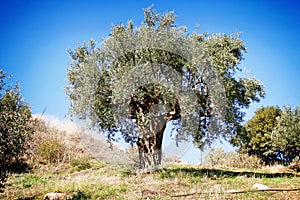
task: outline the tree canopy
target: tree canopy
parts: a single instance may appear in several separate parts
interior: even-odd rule
[[[272,142],[274,146],[276,151],[280,153],[280,160],[285,164],[287,164],[291,162],[296,158],[300,159],[300,107],[295,107],[294,109],[290,107],[284,107],[282,111],[282,113],[275,128],[273,132]]]
[[[299,158],[300,152],[300,142],[299,144],[300,138],[300,119],[299,108],[292,109],[291,107],[284,107],[282,110],[278,107],[272,106],[259,108],[256,112],[254,116],[245,124],[238,135],[232,139],[234,144],[239,147],[240,152],[247,153],[250,155],[255,155],[260,158],[266,164],[272,164],[276,163],[287,164],[291,163],[294,158]]]
[[[254,115],[244,126],[241,130],[239,134],[232,140],[235,140],[234,144],[240,147],[240,151],[244,153],[248,153],[250,155],[255,155],[262,159],[264,162],[269,163],[275,160],[277,155],[273,150],[273,144],[271,140],[272,136],[272,132],[276,126],[278,118],[281,114],[280,108],[272,106],[268,107],[263,107],[257,110]]]
[[[109,139],[118,139],[121,135],[128,143],[140,145],[139,138],[146,138],[150,144],[150,138],[154,135],[156,144],[160,144],[167,122],[173,123],[177,139],[185,139],[191,136],[195,144],[200,148],[209,143],[220,135],[228,136],[235,134],[241,125],[244,115],[242,109],[247,107],[253,102],[259,101],[264,95],[263,86],[257,79],[239,76],[241,70],[239,65],[243,58],[246,48],[238,33],[230,34],[188,33],[186,27],[178,27],[175,23],[176,17],[173,12],[158,13],[150,7],[144,10],[144,20],[140,26],[135,27],[132,21],[128,21],[127,25],[120,24],[112,27],[110,35],[100,44],[92,40],[87,44],[80,45],[74,50],[69,51],[71,59],[68,71],[68,78],[69,84],[66,88],[66,93],[71,101],[70,115],[89,120],[91,126],[97,127],[106,134]],[[161,146],[154,147],[159,150]]]

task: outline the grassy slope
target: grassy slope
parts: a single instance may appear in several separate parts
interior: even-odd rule
[[[225,194],[224,191],[232,189],[250,189],[254,183],[259,183],[264,184],[270,187],[283,188],[300,188],[300,174],[272,174],[261,171],[255,171],[219,169],[206,169],[195,166],[172,165],[166,166],[157,172],[150,174],[142,174],[136,175],[127,167],[118,165],[104,164],[98,161],[92,160],[86,160],[81,162],[54,166],[44,166],[44,168],[35,169],[31,173],[19,174],[14,174],[9,177],[6,188],[3,193],[0,193],[0,199],[41,199],[47,192],[65,192],[69,197],[73,196],[73,199],[96,199],[148,199],[175,199],[260,199],[296,199],[300,198],[300,191],[255,192],[251,192],[240,194]]]
[[[106,152],[106,148],[104,143],[98,140],[88,137],[85,135],[81,136],[81,129],[72,124],[68,124],[54,125],[57,127],[67,128],[67,130],[59,131],[49,127],[42,123],[37,127],[38,129],[34,141],[33,147],[38,146],[42,141],[51,138],[56,138],[64,144],[67,150],[66,155],[72,155],[73,159],[57,164],[41,164],[37,162],[33,162],[33,169],[26,173],[18,174],[11,174],[8,179],[6,184],[6,188],[0,195],[0,199],[42,199],[45,194],[51,192],[64,192],[71,199],[108,199],[215,199],[300,199],[300,191],[278,192],[250,192],[242,194],[225,194],[224,191],[233,189],[242,190],[248,190],[256,183],[264,184],[270,187],[283,188],[300,188],[300,174],[271,174],[266,171],[260,170],[252,171],[239,169],[235,170],[231,169],[216,169],[210,168],[206,169],[198,166],[172,165],[165,166],[155,173],[149,174],[135,174],[134,170],[125,154],[118,151],[112,151]],[[97,149],[91,149],[95,152],[101,152],[101,157],[98,158],[104,162],[120,163],[120,158],[127,165],[113,164],[106,164],[90,158],[88,154],[85,150],[84,146],[89,147],[97,146]],[[90,138],[84,143],[81,139]],[[119,158],[115,160],[114,156]],[[39,159],[30,159],[33,161]]]

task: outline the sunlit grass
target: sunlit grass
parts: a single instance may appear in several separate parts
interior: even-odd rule
[[[259,170],[255,170],[204,168],[197,166],[190,166],[172,165],[166,166],[151,174],[135,174],[132,167],[106,164],[95,160],[82,160],[69,165],[63,166],[63,170],[50,170],[52,166],[48,166],[49,171],[41,170],[33,170],[32,172],[23,174],[14,174],[9,176],[5,191],[0,195],[0,199],[42,199],[45,194],[49,192],[61,192],[65,193],[69,199],[143,199],[214,199],[264,199],[275,198],[279,199],[286,196],[292,199],[299,196],[299,191],[293,191],[285,192],[281,191],[275,192],[251,192],[251,187],[256,183],[264,184],[270,187],[283,188],[300,188],[300,175],[295,173],[270,174]],[[238,194],[227,194],[226,190],[249,190],[249,192]],[[80,169],[75,167],[80,166]]]

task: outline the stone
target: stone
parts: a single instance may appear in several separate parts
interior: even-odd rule
[[[66,194],[64,193],[47,193],[44,197],[43,199],[46,200],[64,200],[66,198]]]
[[[251,190],[252,189],[256,189],[260,190],[271,189],[267,186],[262,184],[256,183],[252,186]]]

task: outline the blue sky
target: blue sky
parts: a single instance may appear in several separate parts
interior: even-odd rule
[[[183,1],[165,0],[150,1],[146,0],[98,1],[84,0],[80,1],[72,0],[0,0],[0,68],[14,76],[13,80],[20,83],[22,95],[31,106],[33,113],[40,113],[47,107],[46,114],[52,115],[62,118],[67,114],[69,103],[63,88],[66,84],[66,70],[68,66],[69,56],[67,52],[68,48],[74,49],[77,45],[92,38],[98,41],[108,36],[112,24],[126,23],[131,18],[137,26],[142,22],[143,16],[142,9],[154,4],[155,9],[161,12],[173,9],[178,17],[177,24],[187,26],[189,31],[193,31],[196,24],[200,23],[200,32],[221,33],[232,33],[236,31],[243,32],[242,38],[249,49],[241,66],[250,69],[250,74],[263,82],[267,95],[259,104],[254,104],[247,112],[247,118],[251,117],[256,109],[261,106],[274,105],[289,105],[293,106],[300,105],[300,86],[299,82],[300,70],[300,2],[294,1],[259,0],[245,1],[220,1],[215,0],[207,1],[187,0]]]

